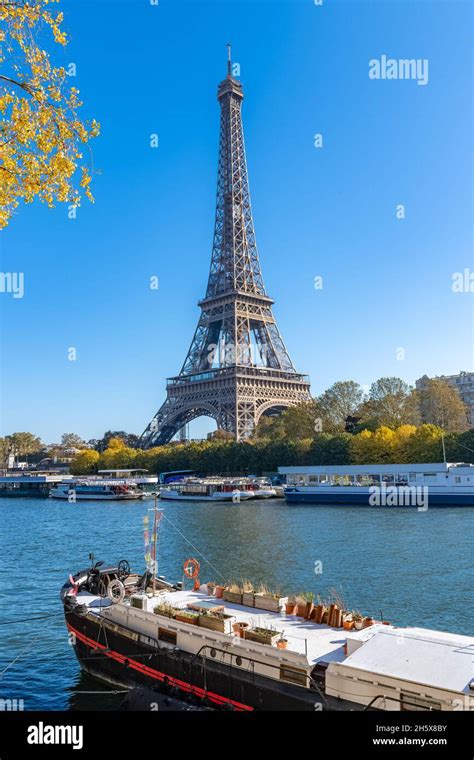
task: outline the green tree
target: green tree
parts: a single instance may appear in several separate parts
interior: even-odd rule
[[[324,432],[333,433],[345,431],[347,417],[356,415],[359,411],[364,398],[364,393],[360,385],[356,381],[349,380],[336,382],[321,395],[318,399],[318,403],[322,418],[322,428]]]
[[[6,465],[8,457],[10,450],[10,444],[6,438],[2,437],[0,440],[0,467]]]
[[[262,415],[254,431],[252,438],[255,440],[282,440],[286,437],[286,433],[283,414],[269,416],[267,415]]]
[[[84,440],[78,435],[74,433],[64,433],[61,438],[61,446],[65,448],[84,448],[85,444]]]
[[[395,428],[403,424],[419,424],[419,417],[418,398],[417,393],[402,379],[395,377],[383,377],[372,383],[369,392],[369,397],[361,409],[363,418],[375,418],[380,425]]]
[[[333,435],[328,433],[322,433],[315,437],[312,443],[310,453],[310,463],[314,465],[341,465],[350,464],[349,444],[352,439],[351,435],[347,433],[341,433],[337,435]]]
[[[24,457],[28,458],[28,455],[34,454],[42,450],[44,446],[40,438],[28,432],[16,432],[6,437],[6,440],[11,452],[18,458]]]
[[[468,411],[467,407],[463,402],[455,388],[452,387],[442,380],[434,378],[428,381],[425,388],[419,391],[419,401],[421,417],[423,423],[436,425],[442,428],[447,432],[463,432],[469,428],[468,415]]]
[[[321,415],[319,405],[314,399],[288,408],[281,415],[285,436],[290,440],[301,440],[312,439],[319,428],[318,421]]]
[[[103,437],[97,441],[95,448],[99,451],[103,451],[110,446],[110,439],[117,438],[123,442],[123,444],[131,448],[137,448],[139,439],[137,435],[128,433],[124,431],[112,431],[110,430],[105,433]]]

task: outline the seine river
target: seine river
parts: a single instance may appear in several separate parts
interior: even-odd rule
[[[287,506],[280,500],[224,504],[163,502],[159,546],[159,573],[174,581],[182,579],[182,563],[187,557],[200,555],[183,539],[184,535],[216,569],[202,561],[201,580],[219,580],[217,569],[225,578],[238,580],[244,577],[287,591],[311,591],[326,597],[334,587],[352,610],[357,609],[400,625],[419,625],[472,635],[472,556],[473,518],[471,509],[432,509],[422,513],[414,509],[298,506]],[[107,688],[81,673],[68,642],[58,594],[69,573],[87,567],[89,552],[111,564],[127,558],[134,570],[143,571],[143,517],[153,502],[83,502],[75,505],[46,499],[0,499],[0,698],[24,699],[24,709],[109,709],[119,704],[123,695],[98,693]]]

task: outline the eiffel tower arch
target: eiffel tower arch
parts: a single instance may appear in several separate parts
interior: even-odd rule
[[[141,436],[140,444],[145,448],[166,443],[185,425],[199,416],[208,415],[216,421],[218,428],[232,433],[238,441],[249,437],[263,415],[276,412],[310,399],[309,377],[296,372],[279,331],[272,310],[274,301],[266,294],[257,248],[251,206],[241,110],[243,95],[242,85],[231,73],[230,45],[229,50],[227,76],[219,85],[217,96],[221,108],[217,191],[214,235],[208,284],[205,296],[199,303],[201,314],[189,349],[179,375],[168,379],[166,399]]]

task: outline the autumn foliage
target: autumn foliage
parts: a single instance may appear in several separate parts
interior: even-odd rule
[[[77,116],[81,105],[78,88],[69,87],[65,67],[53,65],[49,54],[42,46],[65,46],[67,42],[66,34],[61,28],[63,14],[55,8],[58,0],[33,0],[29,3],[18,1],[0,3],[0,228],[6,227],[21,200],[28,203],[37,198],[51,207],[57,202],[67,202],[75,206],[80,205],[81,191],[93,202],[90,186],[92,173],[91,162],[83,163],[83,149],[90,139],[98,135],[100,125],[94,120],[85,123]],[[78,169],[81,175],[74,180]]]

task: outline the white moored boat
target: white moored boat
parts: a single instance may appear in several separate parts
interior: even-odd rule
[[[388,464],[279,467],[279,473],[286,475],[287,483],[284,493],[287,503],[306,503],[328,505],[415,507],[422,510],[432,507],[474,507],[474,464],[454,463],[438,463],[410,464]]]
[[[245,490],[236,486],[235,484],[217,480],[201,480],[195,479],[173,484],[160,490],[160,498],[163,499],[188,501],[232,501],[237,502],[249,499],[254,497],[254,492],[250,490]]]
[[[100,500],[136,500],[144,498],[146,494],[135,486],[136,484],[123,481],[122,483],[102,481],[94,480],[96,481],[77,481],[60,483],[50,491],[51,498],[67,500],[73,502],[80,500],[91,500],[95,501]]]

